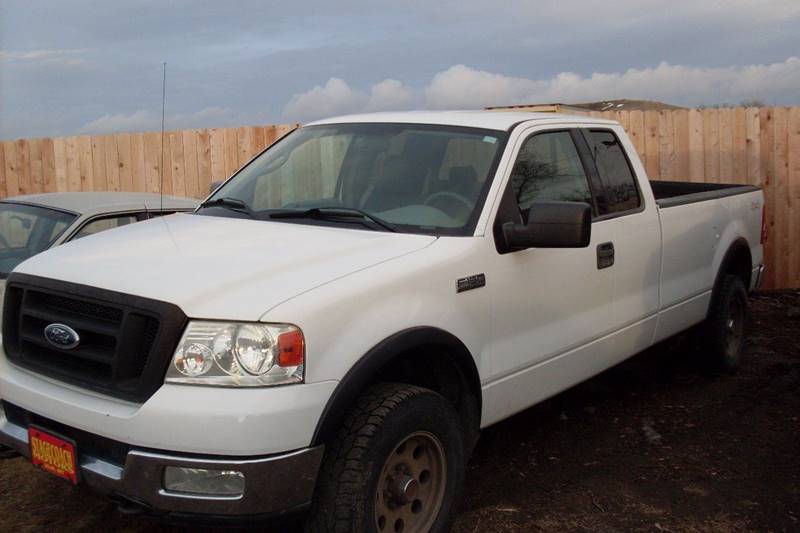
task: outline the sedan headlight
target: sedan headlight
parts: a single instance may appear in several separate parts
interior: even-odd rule
[[[298,383],[303,381],[305,348],[303,333],[296,326],[285,324],[240,323],[205,321],[190,321],[176,350],[166,376],[166,382],[202,385],[253,387]]]

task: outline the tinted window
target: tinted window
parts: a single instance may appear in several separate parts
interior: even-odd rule
[[[0,206],[0,278],[6,277],[11,270],[24,260],[48,248],[51,244],[75,219],[75,215],[37,206],[9,203],[2,202]]]
[[[511,175],[511,186],[520,209],[524,214],[533,202],[545,200],[558,201],[572,201],[592,203],[592,198],[586,174],[569,131],[538,134],[526,140],[520,151]]]
[[[605,191],[605,201],[599,205],[601,215],[635,209],[640,206],[640,200],[633,173],[617,137],[611,131],[589,130],[587,137],[593,157]]]

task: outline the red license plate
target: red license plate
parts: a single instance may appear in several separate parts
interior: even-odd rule
[[[70,481],[74,484],[78,483],[77,459],[76,447],[74,443],[35,427],[29,427],[28,431],[31,455],[33,464],[54,475]]]

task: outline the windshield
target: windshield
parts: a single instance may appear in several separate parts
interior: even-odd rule
[[[32,256],[41,252],[48,248],[55,240],[75,219],[76,215],[42,207],[29,205],[0,202],[0,278],[5,278],[18,264]]]
[[[270,219],[270,212],[276,220],[312,224],[335,224],[345,226],[377,229],[380,221],[397,231],[458,235],[472,234],[507,133],[499,131],[460,127],[412,124],[358,123],[313,126],[299,129],[261,154],[216,192],[199,212],[203,214]],[[357,209],[364,217],[354,216]]]

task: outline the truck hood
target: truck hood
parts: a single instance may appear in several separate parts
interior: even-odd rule
[[[380,232],[349,228],[328,227],[278,222],[179,214],[130,225],[60,246],[33,257],[17,267],[15,272],[51,278],[169,302],[178,305],[188,317],[256,321],[267,311],[281,302],[338,278],[426,247],[437,238],[432,236]]]

